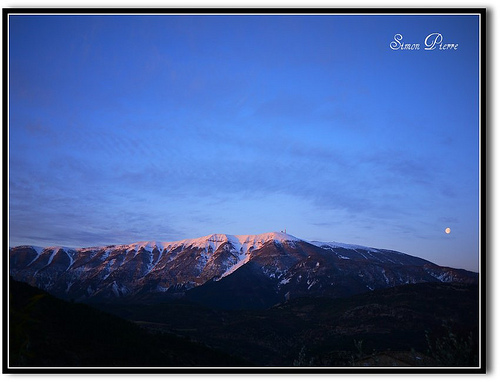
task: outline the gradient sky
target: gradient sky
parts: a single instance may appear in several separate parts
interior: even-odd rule
[[[9,244],[58,245],[77,247],[128,243],[145,240],[171,241],[217,233],[252,234],[283,230],[305,240],[336,241],[397,250],[444,265],[478,271],[479,248],[479,16],[265,15],[202,16],[174,15],[32,16],[22,15],[9,17]],[[458,50],[424,50],[424,38],[435,31],[442,34],[444,43],[459,43]],[[418,51],[394,51],[389,46],[398,32],[407,43],[421,43]]]

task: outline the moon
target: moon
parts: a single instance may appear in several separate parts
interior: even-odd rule
[[[447,234],[450,234],[451,230],[448,226],[445,230],[446,235]]]

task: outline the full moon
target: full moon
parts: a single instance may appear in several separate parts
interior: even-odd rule
[[[449,227],[445,229],[445,233],[448,234],[450,234],[451,230]]]

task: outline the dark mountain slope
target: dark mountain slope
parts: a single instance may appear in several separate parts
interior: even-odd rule
[[[221,352],[177,336],[159,333],[152,334],[130,322],[83,304],[67,303],[29,285],[11,280],[10,284],[9,313],[9,346],[10,366],[27,366],[50,367],[68,366],[79,367],[105,366],[109,367],[120,366],[225,366],[248,365],[244,362]]]
[[[295,364],[314,366],[351,366],[362,359],[367,364],[374,364],[377,359],[393,360],[399,357],[407,362],[410,357],[413,366],[455,366],[454,360],[464,366],[477,366],[478,352],[479,295],[477,285],[438,283],[419,283],[388,288],[344,298],[312,297],[297,298],[269,309],[253,310],[221,310],[178,302],[169,304],[123,305],[107,304],[100,307],[134,321],[141,321],[142,325],[169,333],[188,334],[192,338],[241,357],[257,365],[266,366],[291,366]],[[384,353],[384,358],[375,356]]]
[[[247,263],[233,273],[218,281],[214,281],[208,282],[198,287],[188,290],[185,295],[185,300],[194,302],[217,309],[263,309],[274,305],[282,301],[281,297],[278,293],[275,282],[261,272],[257,264]]]

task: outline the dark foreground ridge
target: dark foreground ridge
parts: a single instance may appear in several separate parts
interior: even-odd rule
[[[9,329],[9,367],[32,367],[118,367],[149,366],[153,367],[172,366],[248,366],[247,362],[177,335],[162,333],[152,333],[133,323],[83,304],[67,302],[54,297],[41,290],[22,283],[10,280]]]
[[[10,289],[9,366],[57,367],[61,366],[90,367],[96,366],[117,367],[149,366],[154,367],[254,366],[263,367],[283,366],[330,367],[399,366],[465,367],[478,365],[478,285],[452,284],[419,284],[400,286],[344,298],[301,298],[266,309],[254,310],[221,310],[179,301],[169,303],[129,305],[105,304],[95,308],[82,304],[63,301],[29,285],[11,280]]]
[[[179,301],[161,304],[120,305],[112,304],[101,305],[100,308],[121,316],[155,332],[188,335],[193,339],[242,358],[250,363],[260,366],[370,366],[477,366],[479,350],[478,285],[427,283],[400,286],[366,293],[346,298],[310,297],[301,298],[277,305],[269,309],[245,310],[221,310]]]

